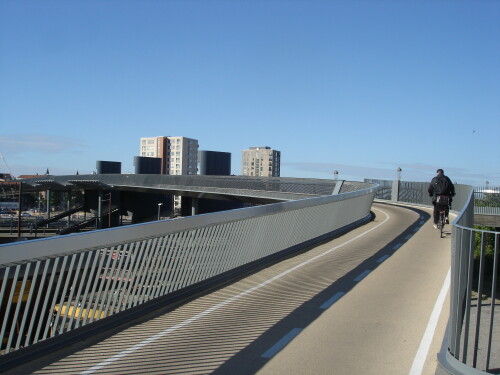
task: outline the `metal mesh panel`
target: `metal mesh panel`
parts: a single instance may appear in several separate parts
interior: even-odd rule
[[[391,200],[392,196],[392,185],[393,181],[387,180],[365,179],[365,182],[370,183],[377,184],[379,185],[379,189],[377,191],[375,198],[378,199],[387,200]]]

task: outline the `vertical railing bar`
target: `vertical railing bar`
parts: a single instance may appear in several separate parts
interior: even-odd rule
[[[140,243],[136,242],[132,242],[127,245],[126,252],[127,255],[125,264],[124,264],[122,272],[122,281],[120,285],[119,284],[119,289],[121,292],[118,297],[119,298],[118,302],[117,311],[118,312],[126,310],[126,305],[128,298],[128,292],[129,288],[132,283],[132,270],[136,256],[135,251],[139,247]]]
[[[63,318],[61,326],[63,327],[63,331],[67,320],[69,319],[68,325],[71,330],[73,320],[77,310],[76,299],[71,313],[70,314],[73,296],[75,292],[77,280],[78,280],[84,255],[81,253],[72,255],[74,259],[70,266],[70,271],[67,275],[71,275],[73,272],[72,266],[73,268],[74,261],[78,256],[78,262],[75,270],[74,271],[73,281],[68,298],[67,304],[66,313]],[[68,276],[67,282],[69,282],[70,276]]]
[[[473,275],[474,259],[475,237],[475,232],[469,229],[470,235],[470,244],[468,249],[466,249],[468,252],[468,266],[467,283],[467,287],[465,313],[465,325],[463,333],[464,337],[462,362],[467,363],[468,346],[469,332],[471,309],[471,299],[472,291]]]
[[[162,285],[160,294],[163,296],[167,294],[169,286],[169,278],[172,272],[171,268],[174,261],[174,257],[172,255],[172,245],[173,247],[172,235],[168,235],[164,237],[166,242],[165,255],[165,266],[164,276],[161,281]]]
[[[156,286],[156,291],[153,296],[154,299],[160,296],[163,296],[164,282],[167,271],[166,271],[168,259],[167,253],[168,243],[168,236],[166,235],[161,237],[160,242],[161,240],[161,245],[158,246],[158,257],[160,258],[160,262],[158,264],[157,272],[158,274],[154,282]]]
[[[60,327],[58,323],[61,317],[63,308],[65,304],[65,300],[68,288],[69,280],[70,280],[76,255],[77,254],[72,254],[70,263],[67,273],[63,270],[66,274],[65,280],[63,288],[59,302],[59,308],[57,316],[54,323],[54,327],[58,327],[59,327],[59,335],[64,331],[64,323],[62,323]],[[65,317],[69,312],[69,303],[65,314],[61,320],[65,321]]]
[[[146,242],[144,251],[141,252],[141,256],[139,264],[140,264],[137,270],[136,281],[133,282],[135,289],[132,296],[131,305],[134,307],[140,304],[140,298],[142,294],[142,291],[144,287],[144,283],[146,270],[146,266],[148,259],[153,240],[155,239],[148,239]]]
[[[248,233],[253,219],[249,219],[236,222],[232,225],[224,225],[225,231],[225,236],[226,240],[223,246],[223,253],[225,256],[223,264],[224,264],[224,269],[218,272],[223,272],[233,268],[238,265],[237,257],[236,254],[244,252],[244,248],[245,249],[248,242]]]
[[[172,244],[171,250],[172,248],[172,256],[171,254],[172,259],[170,263],[171,270],[169,275],[168,288],[167,294],[172,292],[176,287],[175,282],[179,267],[180,267],[180,261],[181,259],[180,254],[182,254],[182,249],[179,243],[182,236],[184,232],[176,232],[171,240]]]
[[[216,267],[216,263],[218,259],[219,253],[219,249],[217,245],[219,239],[219,235],[222,230],[220,225],[211,227],[208,235],[207,248],[207,253],[209,257],[210,261],[207,267],[206,266],[206,271],[204,277],[205,279],[210,277],[215,274]]]
[[[226,241],[223,245],[223,252],[225,256],[224,264],[225,266],[222,272],[233,268],[239,265],[238,258],[237,260],[238,254],[244,253],[245,250],[248,243],[248,231],[251,229],[252,219],[239,221],[230,226],[224,225],[225,231],[225,237]]]
[[[197,229],[187,231],[188,238],[187,236],[186,241],[185,247],[187,252],[188,257],[186,259],[187,263],[183,270],[183,273],[181,277],[182,282],[181,284],[181,288],[185,287],[191,284],[194,274],[195,270],[196,258],[196,247],[193,247],[193,240],[196,235]]]
[[[150,240],[142,240],[140,243],[140,248],[136,245],[133,250],[133,262],[134,266],[133,270],[130,275],[129,288],[128,286],[126,297],[126,303],[125,310],[131,307],[133,303],[134,297],[136,292],[135,288],[137,287],[137,270],[139,269],[139,265],[142,264],[145,253],[144,249],[145,249]]]
[[[241,245],[244,241],[245,237],[241,234],[242,232],[241,228],[248,224],[248,220],[242,220],[244,221],[239,221],[222,225],[222,229],[221,238],[225,241],[220,244],[221,256],[216,273],[219,274],[228,270],[231,269],[231,265],[234,264],[233,254],[234,254],[241,249],[240,243]]]
[[[175,290],[181,289],[178,285],[180,284],[180,276],[182,273],[183,269],[185,265],[185,260],[187,256],[187,252],[184,246],[185,241],[186,243],[186,238],[188,235],[188,231],[184,231],[180,233],[180,244],[179,242],[178,247],[179,249],[178,254],[181,254],[175,270],[175,274],[173,277],[173,286],[175,286]]]
[[[158,243],[156,246],[153,262],[153,269],[151,273],[152,274],[151,281],[150,281],[153,288],[152,293],[149,298],[152,299],[157,298],[160,291],[160,285],[157,283],[161,276],[161,267],[163,263],[163,259],[162,255],[163,251],[163,246],[165,241],[165,237],[163,236],[158,238]]]
[[[57,281],[56,283],[56,287],[50,308],[53,313],[55,307],[63,277],[66,266],[67,260],[69,256],[64,256],[63,259],[59,274],[56,274]],[[57,326],[56,324],[60,315],[61,311],[61,305],[57,313],[52,326],[53,328],[51,331],[50,337],[55,336],[57,330]],[[44,338],[46,338],[50,325],[46,325],[44,333]],[[57,273],[57,270],[52,271]]]
[[[209,234],[212,227],[205,227],[200,230],[197,240],[198,242],[198,246],[200,250],[200,257],[199,264],[197,272],[198,276],[196,282],[200,281],[205,280],[208,266],[209,255],[208,244],[210,238]]]
[[[161,261],[159,265],[158,272],[158,277],[155,282],[157,286],[157,291],[154,296],[154,298],[158,298],[159,296],[163,296],[164,284],[165,277],[167,272],[167,263],[168,259],[167,252],[167,236],[162,236],[162,244],[160,248],[161,257]]]
[[[27,278],[29,274],[29,271],[31,267],[31,263],[25,264],[25,269],[24,274],[22,278],[21,288],[20,288],[16,305],[14,313],[14,316],[12,321],[11,330],[6,347],[5,352],[10,352],[11,345],[14,335],[15,329],[17,325],[17,319],[21,305]],[[14,288],[15,290],[15,286],[13,283]],[[16,349],[14,346],[14,350]]]
[[[91,257],[89,252],[83,252],[79,254],[81,260],[79,263],[78,270],[79,276],[74,278],[76,283],[78,280],[78,289],[74,299],[73,314],[69,323],[69,327],[73,327],[73,321],[75,321],[74,328],[79,327],[81,322],[83,318],[83,309],[81,301],[82,291],[84,284],[89,284],[87,277]],[[85,265],[80,272],[81,263],[85,257]]]
[[[181,270],[181,274],[180,278],[181,282],[181,288],[183,288],[190,284],[194,269],[193,268],[193,260],[196,255],[193,247],[192,246],[193,238],[197,230],[198,229],[193,229],[195,230],[190,230],[186,232],[186,238],[184,246],[186,253],[185,263]]]
[[[91,316],[90,314],[93,314],[93,311],[95,292],[100,281],[99,278],[99,273],[102,268],[104,261],[104,255],[105,249],[97,249],[90,252],[90,257],[94,257],[92,264],[92,267],[88,276],[88,282],[83,295],[82,301],[80,305],[81,307],[82,313],[84,313],[83,320],[81,324],[82,326],[86,325]],[[77,322],[78,325],[81,322]]]
[[[192,250],[193,257],[192,258],[194,261],[190,278],[189,277],[188,285],[192,285],[201,280],[201,274],[203,274],[204,262],[205,256],[205,252],[203,251],[204,245],[200,239],[204,238],[205,228],[197,228],[192,231],[193,235],[192,239],[189,246]]]
[[[274,253],[273,244],[273,237],[276,238],[278,235],[278,231],[275,231],[276,227],[273,225],[275,221],[271,219],[275,218],[267,217],[261,218],[261,222],[260,226],[259,233],[261,233],[259,242],[260,244],[259,249],[257,249],[256,253],[253,260],[262,258],[264,256]],[[281,219],[277,222],[281,223]],[[272,233],[276,234],[273,236]],[[282,217],[279,218],[282,219]]]
[[[11,268],[12,267],[6,267],[5,269],[4,278],[2,284],[2,286],[0,292],[0,306],[3,306],[4,297],[7,283],[8,283],[8,279]],[[2,328],[0,331],[0,343],[3,343],[4,327],[6,323],[8,317],[8,313],[6,310],[4,317],[3,316]]]
[[[253,230],[257,222],[258,222],[256,218],[250,218],[250,219],[238,222],[238,233],[240,234],[238,237],[234,237],[230,231],[230,240],[226,249],[226,253],[231,256],[228,259],[228,265],[227,269],[235,268],[242,265],[241,255],[246,253],[252,250],[250,246],[251,241],[254,234]]]
[[[124,299],[121,304],[120,312],[126,310],[128,307],[129,300],[131,300],[131,296],[133,285],[135,285],[135,275],[138,265],[139,261],[138,260],[141,255],[141,251],[144,246],[145,241],[141,241],[132,243],[129,249],[129,257],[130,259],[128,268],[125,273],[127,276],[127,284],[126,284],[123,297]]]
[[[186,260],[189,252],[186,248],[185,244],[189,235],[189,231],[180,232],[179,251],[176,253],[181,255],[179,257],[179,261],[175,268],[175,274],[173,278],[173,284],[175,287],[174,291],[181,289],[182,281],[181,277],[183,273],[186,264]]]
[[[90,264],[92,257],[92,253],[87,251],[80,253],[80,257],[85,259],[85,264],[83,268],[79,273],[79,278],[75,276],[75,281],[78,280],[78,289],[76,294],[74,298],[74,313],[69,323],[69,327],[73,327],[73,322],[76,317],[74,328],[78,328],[80,323],[83,318],[83,312],[84,314],[82,303],[82,292],[84,285],[90,285],[91,283],[87,276],[88,274]],[[89,288],[84,288],[87,290]]]
[[[106,256],[107,259],[104,268],[98,269],[98,279],[100,279],[99,288],[98,286],[97,296],[94,303],[94,307],[91,310],[92,314],[90,318],[89,323],[91,323],[95,320],[100,320],[100,314],[102,309],[102,305],[106,298],[105,294],[103,297],[103,301],[101,301],[101,296],[106,286],[106,280],[105,276],[109,269],[112,257],[112,250],[116,247],[112,247],[106,247],[103,251],[103,256]]]
[[[168,248],[166,254],[167,258],[166,271],[165,276],[163,282],[162,295],[166,295],[170,292],[170,288],[172,281],[172,277],[174,273],[174,267],[176,259],[175,256],[176,251],[175,242],[176,233],[175,235],[169,234],[167,237]]]
[[[101,281],[99,276],[102,271],[103,264],[104,264],[106,248],[102,248],[95,251],[96,258],[94,264],[98,266],[95,269],[95,274],[91,278],[92,286],[90,290],[90,294],[82,301],[82,309],[85,313],[83,321],[81,325],[83,326],[93,321],[92,316],[93,318],[95,308],[95,304],[97,303],[96,295],[95,295],[98,285],[100,288]]]
[[[150,282],[151,276],[153,271],[151,266],[154,261],[154,257],[157,241],[158,243],[158,237],[152,238],[152,240],[148,249],[147,255],[145,259],[144,267],[141,268],[142,272],[142,277],[139,285],[142,285],[140,291],[138,295],[137,304],[135,305],[142,305],[145,301],[149,300],[149,295],[151,287]]]
[[[31,280],[31,284],[27,299],[26,304],[24,308],[24,312],[20,327],[20,331],[19,332],[18,337],[15,348],[16,350],[19,349],[21,342],[21,338],[24,332],[25,328],[26,320],[29,312],[34,291],[36,287],[36,282],[38,278],[38,272],[41,262],[37,261],[35,265],[35,269]],[[29,278],[29,271],[27,274]],[[20,302],[22,303],[22,298]]]
[[[221,234],[223,231],[223,225],[218,225],[212,227],[210,234],[210,240],[208,248],[210,263],[205,275],[205,279],[213,276],[216,274],[218,261],[220,257],[221,250],[219,245],[220,243]]]
[[[60,257],[56,257],[54,261],[50,275],[49,283],[47,288],[48,294],[43,303],[42,311],[46,311],[47,313],[46,320],[42,326],[43,315],[41,315],[35,336],[38,338],[42,327],[43,326],[44,328],[42,336],[42,340],[45,340],[47,337],[47,333],[51,323],[54,311],[53,310],[53,305],[50,305],[49,309],[47,309],[48,304],[56,278],[58,279],[57,274],[57,270],[59,265]],[[54,304],[55,293],[52,299]]]
[[[102,302],[99,306],[98,316],[100,320],[102,314],[104,318],[107,316],[107,311],[110,303],[112,299],[112,293],[110,296],[109,292],[113,293],[113,288],[110,292],[110,286],[115,286],[116,277],[114,281],[113,278],[116,270],[116,266],[119,258],[121,259],[119,253],[123,245],[117,245],[119,246],[114,246],[110,249],[109,254],[110,262],[113,257],[113,254],[117,254],[113,260],[111,266],[106,269],[107,275],[105,274],[103,275],[104,279],[104,293],[103,297]],[[104,312],[104,316],[102,313]]]
[[[467,265],[468,253],[464,254],[465,241],[464,229],[456,227],[452,227],[455,233],[454,242],[452,242],[452,256],[451,273],[452,280],[450,287],[450,320],[449,327],[450,331],[449,346],[450,353],[458,360],[460,359],[460,342],[462,334],[461,332],[462,318],[461,313],[462,309],[457,307],[462,305],[460,298],[461,294],[460,290],[463,283],[463,274],[466,272],[461,272],[462,269],[468,269]]]
[[[480,326],[482,307],[482,298],[484,285],[484,276],[486,243],[485,232],[481,232],[481,248],[479,270],[479,280],[477,302],[476,327],[475,331],[474,346],[473,367],[477,369],[477,362],[478,346],[480,334]]]
[[[50,263],[50,259],[46,259],[44,262],[44,267],[41,278],[37,293],[36,294],[36,298],[34,306],[34,313],[40,310],[38,310],[42,293],[47,293],[49,292],[48,288],[44,288],[47,274],[48,267]],[[36,315],[33,315],[32,319],[30,319],[30,324],[27,335],[25,346],[27,346],[30,339],[33,328],[34,328],[36,319],[35,318]],[[38,340],[37,334],[33,338],[33,343],[36,343]],[[40,320],[44,315],[43,308],[40,312]],[[50,296],[45,295],[45,301]],[[38,332],[39,328],[38,326],[36,332]]]
[[[143,296],[146,287],[145,282],[148,271],[147,269],[151,252],[151,248],[155,245],[157,238],[152,238],[154,239],[149,239],[141,261],[141,265],[139,268],[139,273],[138,280],[136,284],[136,292],[134,296],[134,300],[132,306],[134,307],[142,304]]]
[[[130,258],[128,254],[129,248],[131,245],[131,243],[126,243],[128,244],[121,245],[121,249],[122,255],[120,256],[120,260],[116,274],[117,284],[115,283],[112,288],[113,292],[113,298],[111,306],[110,305],[111,315],[115,314],[116,304],[118,300],[121,300],[122,296],[122,286],[124,281],[125,275],[126,270],[130,261]],[[106,317],[107,315],[108,312],[106,310]],[[120,308],[118,304],[118,311]]]
[[[158,238],[158,243],[156,253],[156,261],[154,265],[155,273],[151,282],[154,287],[154,291],[152,295],[151,294],[151,299],[155,299],[160,295],[161,289],[161,281],[163,277],[163,272],[165,260],[165,247],[166,237],[162,236]]]
[[[210,277],[221,273],[225,268],[224,262],[225,260],[225,247],[227,244],[228,240],[226,235],[228,226],[230,228],[235,226],[235,223],[229,223],[225,224],[221,224],[217,226],[217,232],[215,236],[216,241],[215,245],[215,249],[214,260]]]
[[[498,259],[500,243],[499,245],[499,236],[500,236],[497,232],[494,236],[494,249],[493,266],[492,287],[491,291],[490,318],[489,330],[488,339],[488,343],[486,359],[486,365],[485,370],[489,371],[490,367],[490,363],[492,344],[494,316],[495,309],[496,295],[497,284],[498,266]]]

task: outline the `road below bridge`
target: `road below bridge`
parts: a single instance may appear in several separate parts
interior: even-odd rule
[[[376,203],[373,207],[375,220],[340,237],[317,246],[218,290],[172,309],[146,316],[104,339],[83,342],[51,356],[17,369],[15,373],[68,374],[287,374],[434,374],[448,316],[447,277],[450,265],[450,232],[443,240],[432,226],[431,209]]]

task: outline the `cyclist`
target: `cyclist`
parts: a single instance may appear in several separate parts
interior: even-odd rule
[[[446,223],[449,223],[448,214],[451,206],[452,198],[455,194],[455,188],[453,184],[449,178],[444,173],[443,169],[438,169],[436,176],[432,179],[428,189],[429,196],[432,197],[432,202],[434,206],[433,218],[434,220],[434,228],[437,228],[437,225],[439,217],[439,210],[445,208],[446,212]]]

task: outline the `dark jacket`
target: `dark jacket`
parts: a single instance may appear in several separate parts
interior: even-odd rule
[[[436,183],[438,180],[443,178],[448,180],[448,191],[441,194],[442,195],[447,195],[451,197],[455,195],[455,188],[453,184],[450,179],[445,175],[441,175],[443,176],[437,176],[432,179],[430,184],[429,185],[428,190],[429,196],[433,197],[433,202],[435,202],[436,198],[437,195],[435,191],[435,187]]]

